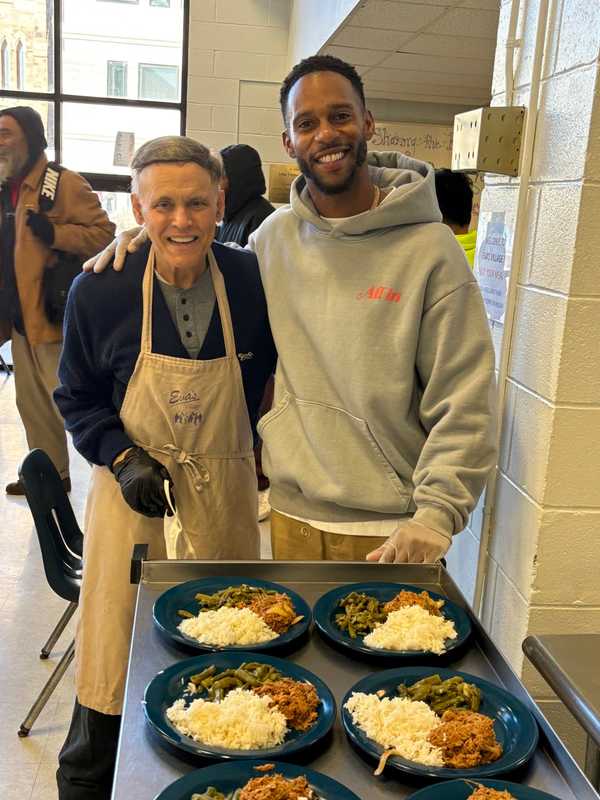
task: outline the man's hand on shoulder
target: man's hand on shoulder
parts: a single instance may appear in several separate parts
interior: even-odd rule
[[[451,544],[451,537],[447,534],[432,529],[412,519],[408,519],[400,524],[383,545],[368,554],[366,560],[384,563],[432,563],[443,557]]]
[[[102,251],[98,254],[87,260],[83,265],[84,272],[93,272],[98,273],[103,272],[110,263],[114,255],[113,268],[116,271],[121,271],[124,266],[127,254],[135,252],[141,248],[147,240],[147,230],[143,227],[137,227],[122,232]]]

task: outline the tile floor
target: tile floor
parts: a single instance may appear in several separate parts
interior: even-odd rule
[[[5,483],[15,479],[19,463],[27,451],[24,433],[15,406],[13,378],[0,371],[0,533],[0,799],[5,800],[57,800],[55,774],[57,755],[68,729],[74,696],[73,669],[72,664],[26,739],[17,738],[17,731],[29,708],[65,650],[74,633],[76,614],[48,660],[39,660],[39,652],[67,603],[54,595],[47,585],[36,535],[25,499],[7,497],[4,492]],[[90,467],[73,450],[71,474],[73,485],[71,500],[76,515],[81,525]],[[261,523],[263,557],[270,557],[268,523]],[[5,345],[0,351],[6,359],[9,351]]]

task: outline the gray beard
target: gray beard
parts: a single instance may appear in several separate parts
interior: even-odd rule
[[[9,178],[13,178],[18,176],[25,165],[25,162],[21,163],[16,158],[14,155],[9,153],[5,155],[0,155],[0,182],[2,183],[6,182]]]

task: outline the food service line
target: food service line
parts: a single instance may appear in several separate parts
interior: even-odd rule
[[[472,621],[473,635],[464,652],[439,664],[480,676],[503,686],[523,702],[533,713],[540,727],[540,743],[529,765],[505,778],[548,792],[563,800],[596,800],[600,797],[592,787],[496,647],[470,612],[467,603],[445,569],[432,565],[391,565],[333,562],[246,562],[144,561],[144,548],[138,546],[132,565],[132,580],[139,581],[139,586],[118,756],[112,800],[152,799],[180,776],[212,762],[184,758],[183,754],[165,748],[146,724],[141,701],[147,684],[161,669],[192,655],[176,648],[160,635],[153,623],[152,608],[155,600],[169,587],[197,578],[235,576],[275,581],[296,591],[311,605],[325,592],[342,584],[375,580],[412,584],[444,595],[468,611]],[[359,678],[392,666],[388,664],[354,660],[332,648],[314,630],[309,640],[285,656],[290,661],[307,668],[324,680],[334,694],[338,707],[338,716],[330,739],[308,758],[301,756],[293,760],[338,780],[365,800],[383,800],[387,798],[406,798],[426,784],[424,780],[397,774],[373,777],[374,764],[363,759],[352,747],[346,738],[339,719],[339,709],[343,695]]]

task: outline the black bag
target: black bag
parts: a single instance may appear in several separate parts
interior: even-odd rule
[[[51,324],[62,325],[64,317],[68,293],[74,279],[82,271],[82,262],[78,256],[62,251],[55,251],[57,255],[57,262],[51,266],[47,266],[44,272],[42,286],[45,313],[48,320]]]
[[[57,259],[54,264],[46,266],[43,277],[42,286],[42,293],[44,304],[44,310],[48,320],[51,324],[62,325],[64,317],[68,293],[74,279],[82,270],[82,261],[78,255],[58,250],[52,250]],[[40,192],[39,203],[39,209],[41,213],[47,213],[54,205],[63,167],[51,161],[47,166]]]

